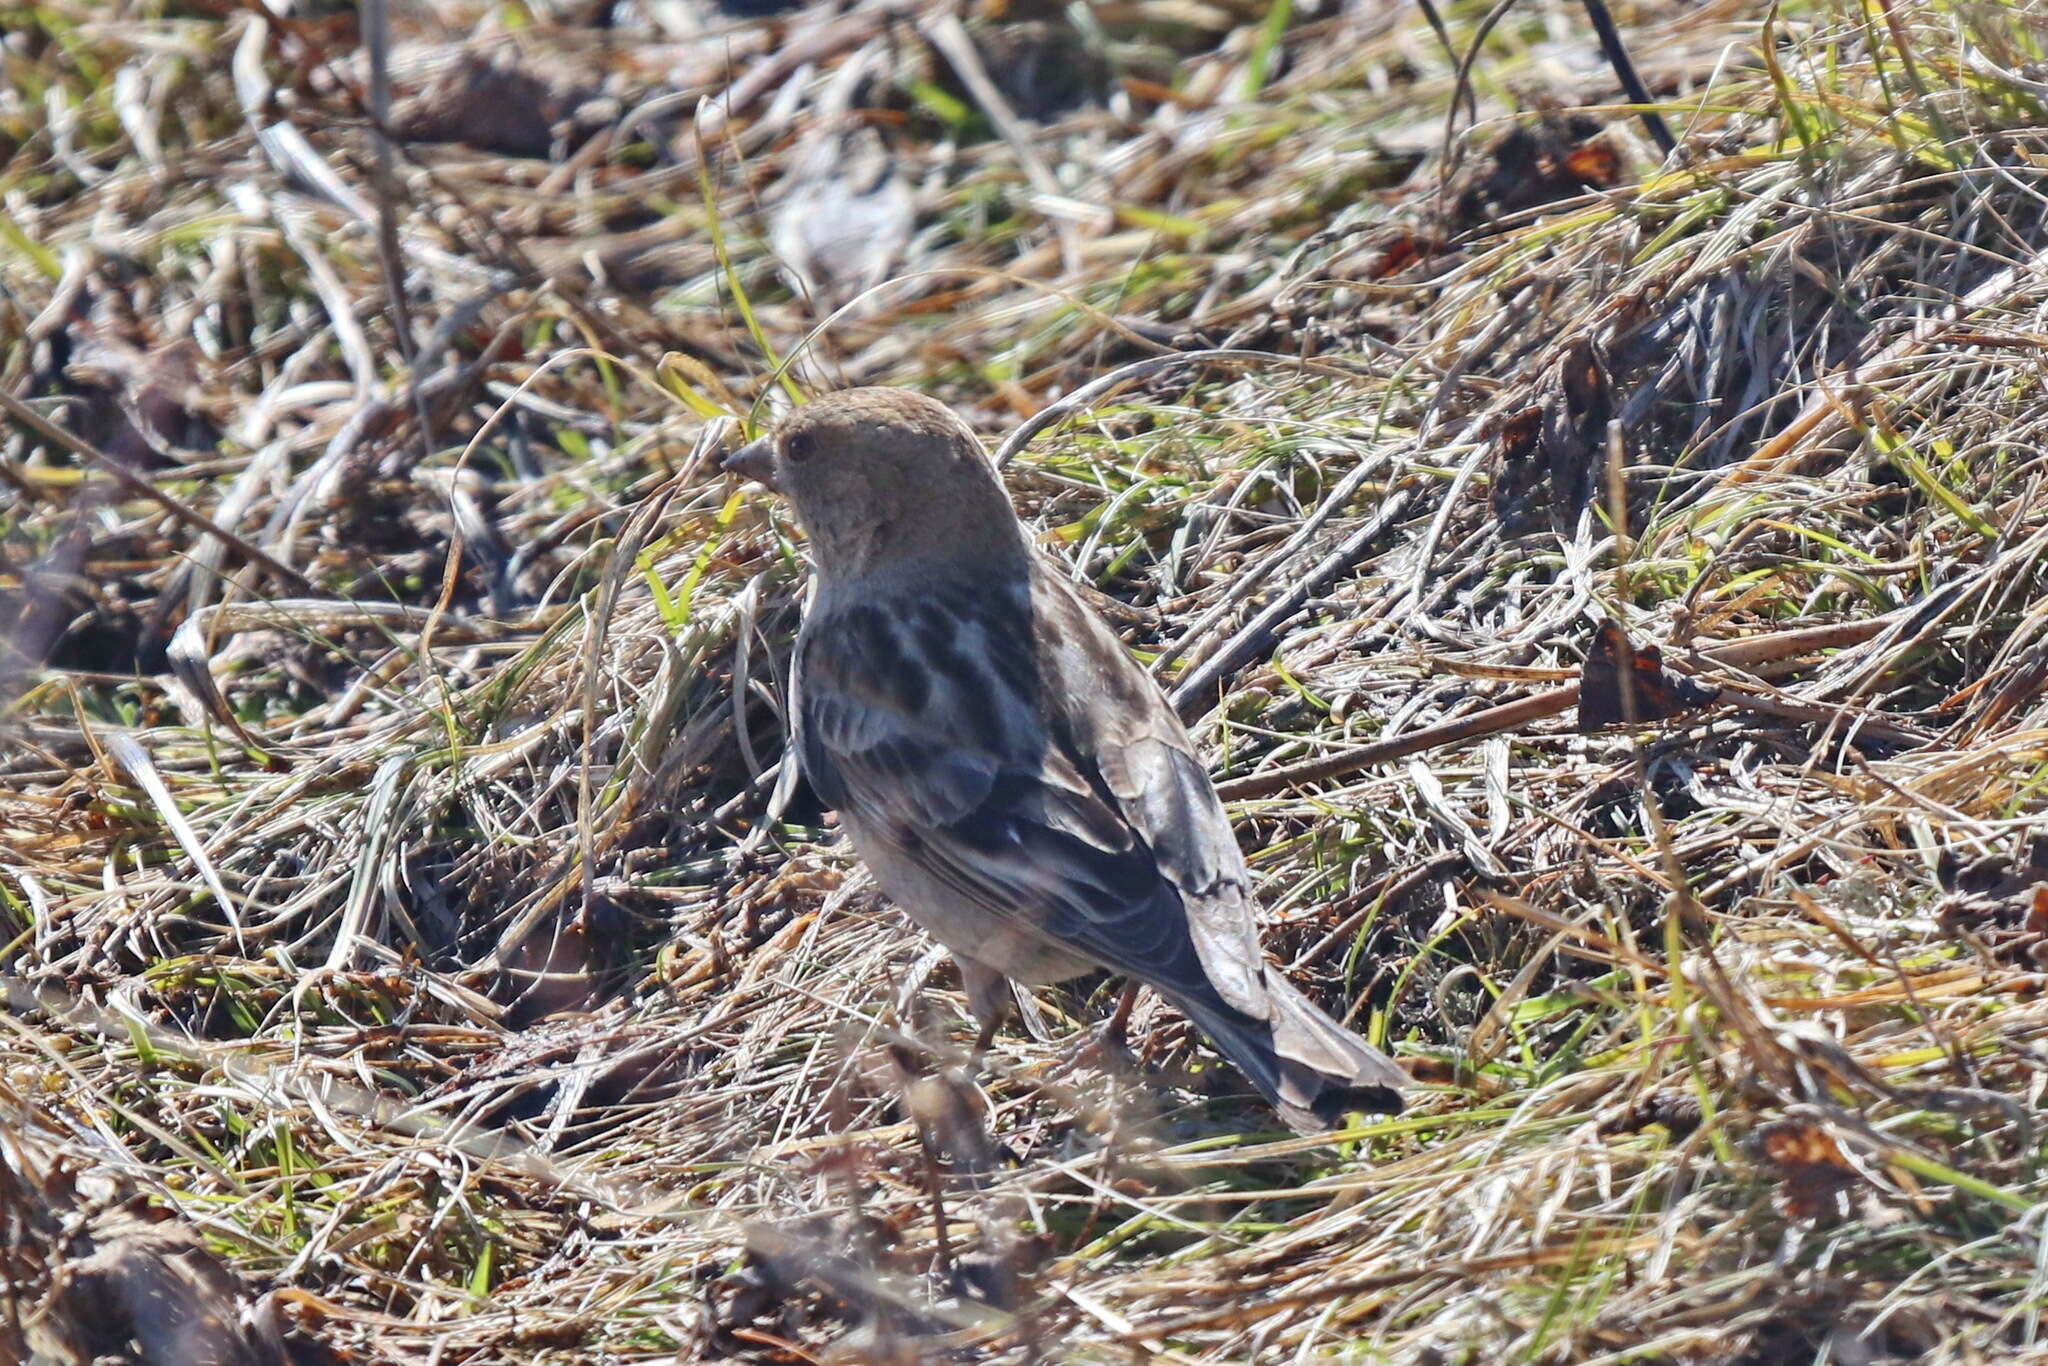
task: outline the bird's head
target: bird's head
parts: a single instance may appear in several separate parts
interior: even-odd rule
[[[870,386],[823,395],[789,414],[767,435],[727,455],[722,466],[788,496],[808,535],[820,575],[914,573],[922,569],[979,564],[1022,557],[1026,542],[1008,497],[974,434],[952,410],[934,399],[901,389]]]

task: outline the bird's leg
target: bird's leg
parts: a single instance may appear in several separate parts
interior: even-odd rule
[[[1128,1046],[1128,1023],[1139,989],[1139,982],[1127,978],[1113,1012],[1104,1022],[1085,1031],[1079,1041],[1067,1050],[1061,1065],[1062,1070],[1091,1065],[1117,1070],[1135,1070],[1138,1064]]]
[[[1139,985],[1135,979],[1127,979],[1110,1017],[1101,1028],[1100,1036],[1102,1043],[1128,1053],[1128,1024],[1138,993]]]
[[[971,1012],[981,1024],[970,1059],[970,1067],[977,1070],[1005,1016],[1011,1000],[1008,981],[1003,974],[972,960],[956,956],[956,962]]]
[[[983,1020],[977,1034],[970,1056],[970,1067],[978,1070],[982,1060],[991,1046],[1001,1023],[1000,1016],[992,1016]]]

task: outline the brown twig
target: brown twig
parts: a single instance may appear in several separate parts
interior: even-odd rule
[[[1218,793],[1225,801],[1250,800],[1344,776],[1408,755],[1510,731],[1567,710],[1576,703],[1581,685],[1574,682],[1405,735],[1218,784]],[[1704,657],[1721,663],[1747,666],[1860,643],[1880,634],[1892,621],[1890,617],[1750,637],[1701,652]]]

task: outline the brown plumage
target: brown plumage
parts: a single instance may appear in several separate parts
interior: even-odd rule
[[[1297,1130],[1325,1130],[1349,1110],[1398,1111],[1406,1074],[1301,996],[1259,948],[1248,872],[1212,784],[1163,694],[1051,562],[1031,545],[978,441],[946,406],[904,390],[859,388],[814,400],[726,464],[790,496],[810,538],[818,586],[799,639],[795,676],[799,757],[814,789],[835,810],[883,891],[956,956],[978,1016],[1000,1015],[1005,977],[1028,985],[1064,980],[1101,966],[1144,982],[1183,1010]]]

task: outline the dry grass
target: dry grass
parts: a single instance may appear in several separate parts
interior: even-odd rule
[[[0,1360],[516,1363],[666,1360],[1980,1362],[2040,1353],[2048,848],[2033,856],[2048,772],[2047,21],[1991,3],[1646,4],[1622,15],[1639,66],[1686,145],[1660,169],[1625,117],[1577,6],[1532,0],[1491,30],[1444,156],[1456,69],[1411,11],[1180,3],[732,16],[694,5],[408,4],[394,17],[397,154],[380,184],[370,73],[346,18],[260,19],[256,6],[0,5],[0,838]],[[1065,404],[1009,467],[1017,503],[1169,680],[1215,762],[1291,974],[1431,1081],[1409,1113],[1317,1143],[1291,1139],[1169,1011],[1139,1012],[1142,1076],[1061,1065],[1101,993],[1041,992],[1054,1039],[1007,1035],[973,1084],[957,983],[865,885],[805,789],[776,783],[802,554],[782,515],[715,473],[707,457],[795,390],[888,381],[947,397],[994,437],[1132,361],[1128,381]],[[1716,704],[1655,725],[1582,734],[1561,720],[1595,623],[1613,618],[1722,690]],[[1450,31],[1470,44],[1486,8],[1458,6]]]

